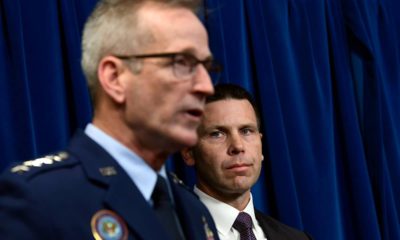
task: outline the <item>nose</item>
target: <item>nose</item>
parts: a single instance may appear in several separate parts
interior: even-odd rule
[[[231,155],[236,155],[244,152],[245,149],[244,148],[243,140],[241,138],[239,134],[232,134],[230,137],[229,145],[228,150],[228,154]]]
[[[194,78],[195,78],[193,90],[194,91],[199,94],[204,96],[208,96],[214,94],[214,88],[212,83],[211,78],[208,72],[203,65],[204,64],[198,64],[197,67],[196,72]]]

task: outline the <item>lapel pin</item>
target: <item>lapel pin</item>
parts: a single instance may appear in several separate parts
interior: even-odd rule
[[[99,169],[99,170],[103,177],[104,176],[112,176],[117,174],[117,172],[114,167],[110,166],[108,167],[104,167]]]

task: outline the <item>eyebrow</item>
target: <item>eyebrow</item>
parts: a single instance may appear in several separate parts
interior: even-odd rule
[[[219,130],[228,130],[232,128],[231,126],[221,125],[212,125],[212,126],[205,128],[203,126],[202,130],[206,132],[212,130],[216,129]],[[248,128],[252,128],[259,129],[258,125],[256,122],[255,124],[251,123],[247,123],[239,125],[238,129]]]
[[[196,50],[194,48],[190,47],[186,47],[186,48],[181,49],[175,52],[185,54],[187,54],[191,55],[195,57],[199,60],[203,60],[201,61],[208,60],[214,60],[214,57],[211,52],[208,56],[203,59],[197,58],[196,54]]]

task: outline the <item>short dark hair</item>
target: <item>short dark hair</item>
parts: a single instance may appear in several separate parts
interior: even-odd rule
[[[206,104],[222,100],[232,99],[241,100],[248,100],[252,106],[256,115],[258,127],[259,129],[261,125],[260,116],[260,115],[257,104],[255,102],[252,96],[247,90],[242,87],[238,85],[227,83],[223,84],[219,84],[215,85],[214,90],[215,90],[214,95],[208,96],[206,99]]]

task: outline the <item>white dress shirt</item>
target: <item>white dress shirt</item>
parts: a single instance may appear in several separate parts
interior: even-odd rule
[[[238,231],[232,227],[240,211],[233,207],[210,196],[205,193],[199,189],[195,185],[194,191],[199,197],[202,202],[206,205],[212,216],[216,225],[220,240],[240,240],[240,235]],[[250,200],[247,206],[243,211],[247,213],[251,216],[253,222],[253,226],[252,230],[255,235],[257,240],[266,240],[264,233],[257,220],[255,217],[254,207],[252,199],[252,195],[250,193]]]
[[[157,173],[140,157],[135,153],[113,138],[92,124],[88,124],[85,129],[85,134],[107,151],[117,162],[128,175],[133,182],[137,187],[147,202],[152,206],[151,196],[155,186],[157,179]],[[158,173],[162,176],[167,179],[165,165],[161,169]],[[170,188],[168,180],[166,181],[169,188]]]

